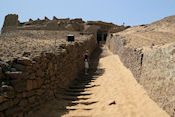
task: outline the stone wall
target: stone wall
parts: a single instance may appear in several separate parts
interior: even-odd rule
[[[151,49],[152,48],[144,48],[143,52],[144,54],[142,67],[142,71],[141,78],[139,81],[140,84],[143,85],[149,95],[158,105],[169,113],[173,113],[173,109],[175,104],[175,66],[175,43],[170,43],[172,44],[169,44],[162,46],[155,47]]]
[[[106,44],[111,51],[115,54],[118,54],[121,60],[126,67],[130,69],[135,77],[135,78],[139,78],[141,76],[141,72],[142,58],[142,49],[136,48],[131,48],[126,46],[126,40],[122,39],[117,35],[109,34],[109,36],[107,38]]]
[[[175,103],[175,81],[175,64],[174,66],[175,60],[175,43],[169,44],[163,46],[159,46],[138,48],[131,48],[127,46],[127,42],[119,36],[116,34],[111,34],[108,38],[106,44],[111,51],[115,54],[118,54],[121,60],[126,67],[130,69],[133,74],[138,82],[144,87],[148,94],[159,106],[170,114],[172,114]]]
[[[52,53],[47,53],[45,52],[38,56],[36,56],[31,59],[27,57],[22,57],[9,62],[10,68],[5,69],[6,66],[3,67],[4,64],[8,64],[1,62],[3,72],[0,68],[0,76],[1,85],[0,83],[1,88],[0,102],[0,117],[21,117],[32,116],[32,112],[40,107],[40,105],[44,103],[49,100],[53,99],[55,96],[56,90],[60,90],[66,88],[70,84],[72,80],[74,80],[80,72],[82,72],[84,66],[83,59],[83,53],[88,49],[90,53],[95,49],[96,45],[96,40],[94,36],[92,36],[87,39],[67,44],[62,44],[58,52]],[[4,77],[1,76],[4,75]]]

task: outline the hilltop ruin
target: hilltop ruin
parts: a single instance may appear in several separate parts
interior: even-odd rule
[[[4,24],[1,31],[2,34],[8,32],[12,31],[27,30],[41,30],[60,31],[77,31],[81,33],[82,34],[94,34],[96,35],[98,40],[100,41],[102,40],[106,40],[107,34],[110,32],[118,32],[126,29],[130,27],[128,26],[119,26],[112,23],[108,23],[100,21],[88,21],[86,22],[84,21],[80,18],[73,19],[67,18],[63,19],[59,19],[54,16],[52,20],[51,20],[46,17],[44,18],[46,19],[40,20],[39,18],[36,20],[29,19],[29,21],[27,22],[20,22],[18,19],[18,15],[14,14],[10,14],[5,17],[5,19]]]

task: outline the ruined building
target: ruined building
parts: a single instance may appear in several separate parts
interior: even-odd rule
[[[63,30],[70,31],[77,31],[83,34],[83,33],[88,34],[95,34],[97,37],[97,41],[106,40],[107,34],[111,32],[118,32],[124,30],[130,26],[124,27],[126,26],[118,26],[112,23],[107,23],[100,21],[90,21],[86,22],[81,19],[82,18],[72,19],[67,18],[65,19],[59,19],[54,16],[53,19],[54,20],[49,20],[46,16],[44,20],[37,19],[37,20],[28,19],[30,21],[21,23],[18,19],[18,15],[13,14],[7,15],[5,18],[4,24],[2,28],[1,33],[10,32],[8,31],[26,30],[44,30],[61,31],[65,31]]]

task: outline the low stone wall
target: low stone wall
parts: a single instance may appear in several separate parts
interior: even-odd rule
[[[34,58],[30,59],[26,57],[22,57],[12,61],[13,62],[9,62],[11,68],[14,68],[18,71],[13,71],[13,69],[10,71],[4,71],[0,69],[0,81],[6,84],[1,84],[0,107],[0,117],[21,117],[32,116],[32,112],[40,107],[40,105],[44,103],[49,100],[53,99],[57,90],[66,88],[70,84],[72,80],[77,77],[80,72],[82,72],[84,66],[83,57],[83,53],[88,49],[90,53],[95,49],[96,45],[96,40],[94,36],[92,36],[88,39],[79,41],[67,44],[67,45],[63,44],[59,47],[61,48],[59,52],[51,53],[43,53],[39,56],[35,56]]]
[[[127,42],[120,37],[121,36],[113,35],[111,34],[108,38],[106,44],[111,51],[115,54],[118,54],[121,60],[126,67],[130,69],[133,74],[138,82],[144,87],[148,94],[160,107],[171,115],[173,113],[173,109],[175,104],[175,92],[174,94],[175,88],[175,59],[175,44],[168,44],[163,46],[150,48],[152,47],[145,48],[147,47],[139,48],[133,48],[127,47]]]

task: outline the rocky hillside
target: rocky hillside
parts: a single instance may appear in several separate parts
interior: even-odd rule
[[[33,30],[23,30],[25,31],[19,30],[21,31],[16,31],[8,33],[3,33],[5,34],[0,35],[0,59],[4,61],[12,60],[12,59],[23,56],[23,54],[28,53],[30,57],[32,57],[38,55],[43,52],[51,52],[56,51],[58,50],[60,45],[63,44],[70,43],[66,41],[66,36],[69,34],[74,34],[75,36],[75,41],[88,39],[87,38],[89,37],[86,35],[81,35],[77,32],[63,31],[55,31]]]
[[[167,17],[159,21],[154,22],[151,24],[145,25],[135,26],[124,31],[116,34],[119,37],[117,38],[121,38],[125,40],[126,40],[126,45],[129,47],[140,47],[147,46],[162,45],[168,43],[174,42],[175,40],[175,16],[169,16],[171,17]]]

